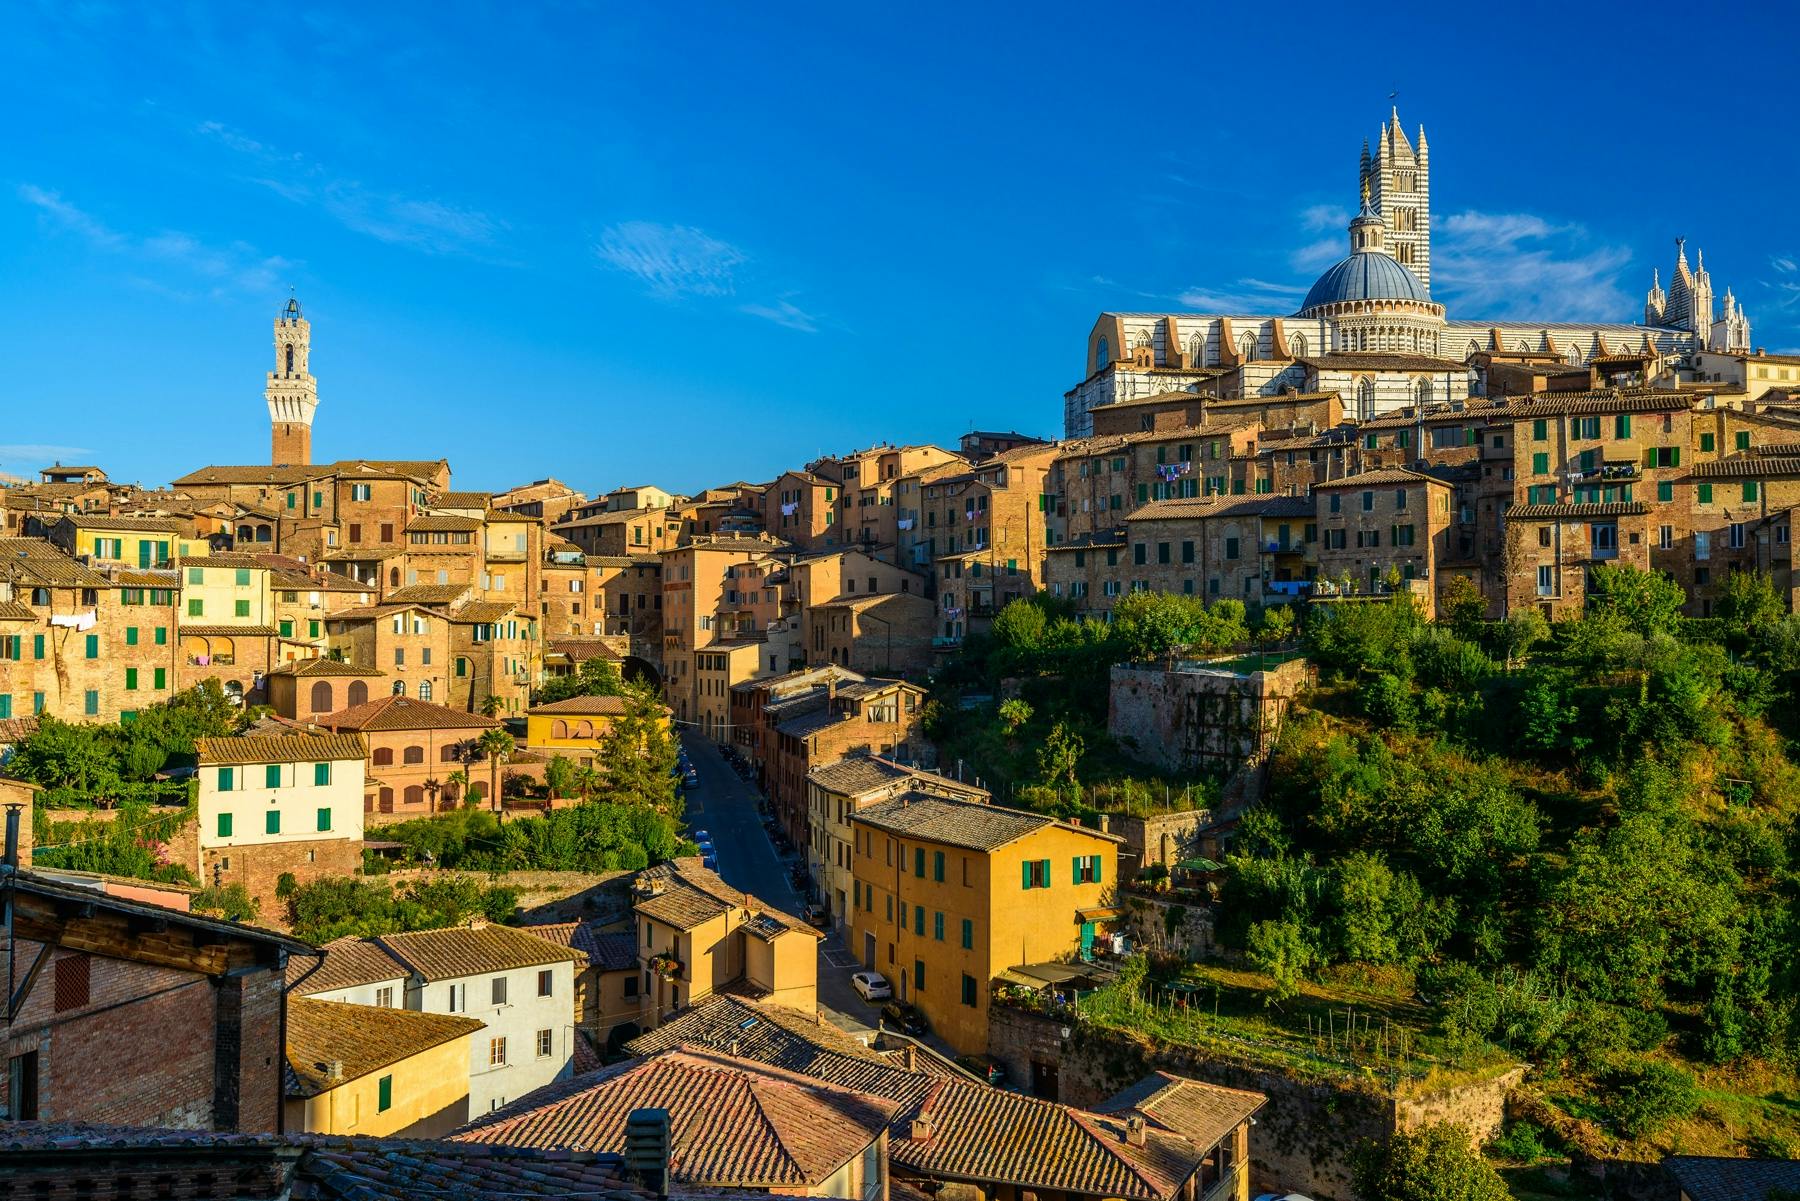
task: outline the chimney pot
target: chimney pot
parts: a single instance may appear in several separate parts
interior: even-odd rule
[[[6,806],[4,833],[4,854],[3,865],[8,868],[15,868],[19,866],[20,852],[22,804],[13,803]]]
[[[907,1071],[917,1071],[916,1061],[917,1059],[916,1051],[916,1047],[909,1042],[904,1049],[904,1065]]]
[[[930,1114],[922,1113],[913,1119],[910,1132],[912,1141],[919,1142],[929,1141],[935,1133],[935,1120]]]
[[[1127,1143],[1134,1146],[1144,1146],[1146,1141],[1146,1125],[1145,1120],[1141,1115],[1134,1114],[1127,1116],[1125,1124],[1125,1135]]]

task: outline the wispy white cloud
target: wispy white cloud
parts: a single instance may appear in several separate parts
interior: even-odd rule
[[[1460,314],[1511,319],[1541,318],[1551,313],[1565,320],[1619,320],[1631,316],[1637,307],[1618,279],[1632,257],[1626,248],[1596,243],[1589,232],[1578,224],[1557,224],[1530,213],[1495,214],[1467,211],[1447,216],[1437,223],[1433,249],[1433,296]]]
[[[751,303],[740,306],[740,312],[762,318],[784,327],[806,333],[815,333],[819,331],[818,318],[784,299],[770,304]]]
[[[1794,273],[1797,269],[1797,265],[1794,259],[1786,256],[1775,256],[1770,259],[1771,266],[1777,271],[1784,274]]]
[[[1293,311],[1296,306],[1296,298],[1304,293],[1305,289],[1297,286],[1273,283],[1253,278],[1242,278],[1223,288],[1191,288],[1179,294],[1178,301],[1191,309],[1204,312],[1247,315],[1265,313],[1285,313]]]
[[[297,152],[285,151],[214,120],[196,126],[197,133],[256,163],[261,171],[248,179],[293,203],[317,206],[346,227],[389,244],[403,246],[438,255],[463,254],[486,259],[506,223],[478,210],[432,198],[417,198],[365,185]]]
[[[639,279],[654,297],[673,299],[683,296],[723,296],[734,292],[734,271],[749,259],[741,249],[694,227],[631,220],[605,229],[594,248],[597,258],[608,267]]]
[[[138,273],[131,278],[142,286],[180,299],[196,295],[195,288],[213,295],[241,292],[267,292],[278,286],[281,274],[295,265],[280,256],[263,255],[245,242],[211,244],[185,232],[165,230],[143,236],[122,232],[63,198],[58,192],[26,183],[17,189],[20,199],[38,209],[46,223],[79,237],[95,249],[133,261]]]
[[[1341,206],[1332,204],[1317,204],[1302,210],[1301,217],[1302,228],[1309,232],[1318,232],[1328,230],[1342,230],[1347,226],[1351,216],[1348,210]]]
[[[42,464],[48,461],[72,460],[94,454],[93,448],[52,444],[0,444],[0,463],[10,463],[16,461]]]

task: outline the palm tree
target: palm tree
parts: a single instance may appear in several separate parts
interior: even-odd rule
[[[431,811],[436,812],[436,801],[438,796],[444,789],[444,784],[432,776],[423,782],[422,786],[431,801]]]
[[[492,788],[490,800],[496,813],[500,813],[502,808],[500,793],[500,764],[516,750],[516,743],[511,734],[500,728],[494,728],[483,732],[476,741],[476,749],[490,761]]]
[[[459,768],[448,775],[445,782],[451,800],[454,801],[460,797],[466,792],[469,782],[468,772]]]
[[[491,693],[480,702],[479,708],[482,715],[492,718],[497,716],[504,709],[504,703],[498,695]]]
[[[593,793],[599,789],[602,783],[601,774],[590,764],[578,768],[575,775],[575,784],[578,794],[584,802],[591,800]]]

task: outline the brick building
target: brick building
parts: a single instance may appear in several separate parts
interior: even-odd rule
[[[921,687],[898,680],[858,677],[839,668],[810,688],[769,705],[764,718],[773,725],[769,756],[762,766],[772,807],[795,847],[805,848],[808,836],[808,773],[813,769],[855,754],[874,755],[906,762],[922,761],[927,755],[921,725],[925,693]]]
[[[428,814],[459,803],[464,792],[485,793],[487,772],[476,768],[480,758],[473,745],[482,733],[501,725],[494,719],[401,695],[387,695],[314,719],[321,727],[341,733],[360,735],[367,745],[365,809],[371,822],[378,823]],[[452,777],[461,771],[468,782],[461,791]]]
[[[391,691],[386,674],[377,669],[326,658],[284,664],[272,670],[265,679],[267,702],[278,716],[298,722],[320,722],[326,715],[365,704],[373,697],[388,696]]]

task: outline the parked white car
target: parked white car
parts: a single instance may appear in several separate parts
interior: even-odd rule
[[[881,974],[872,970],[863,970],[854,973],[851,978],[852,986],[865,1001],[873,1003],[892,999],[892,990],[890,984]]]

